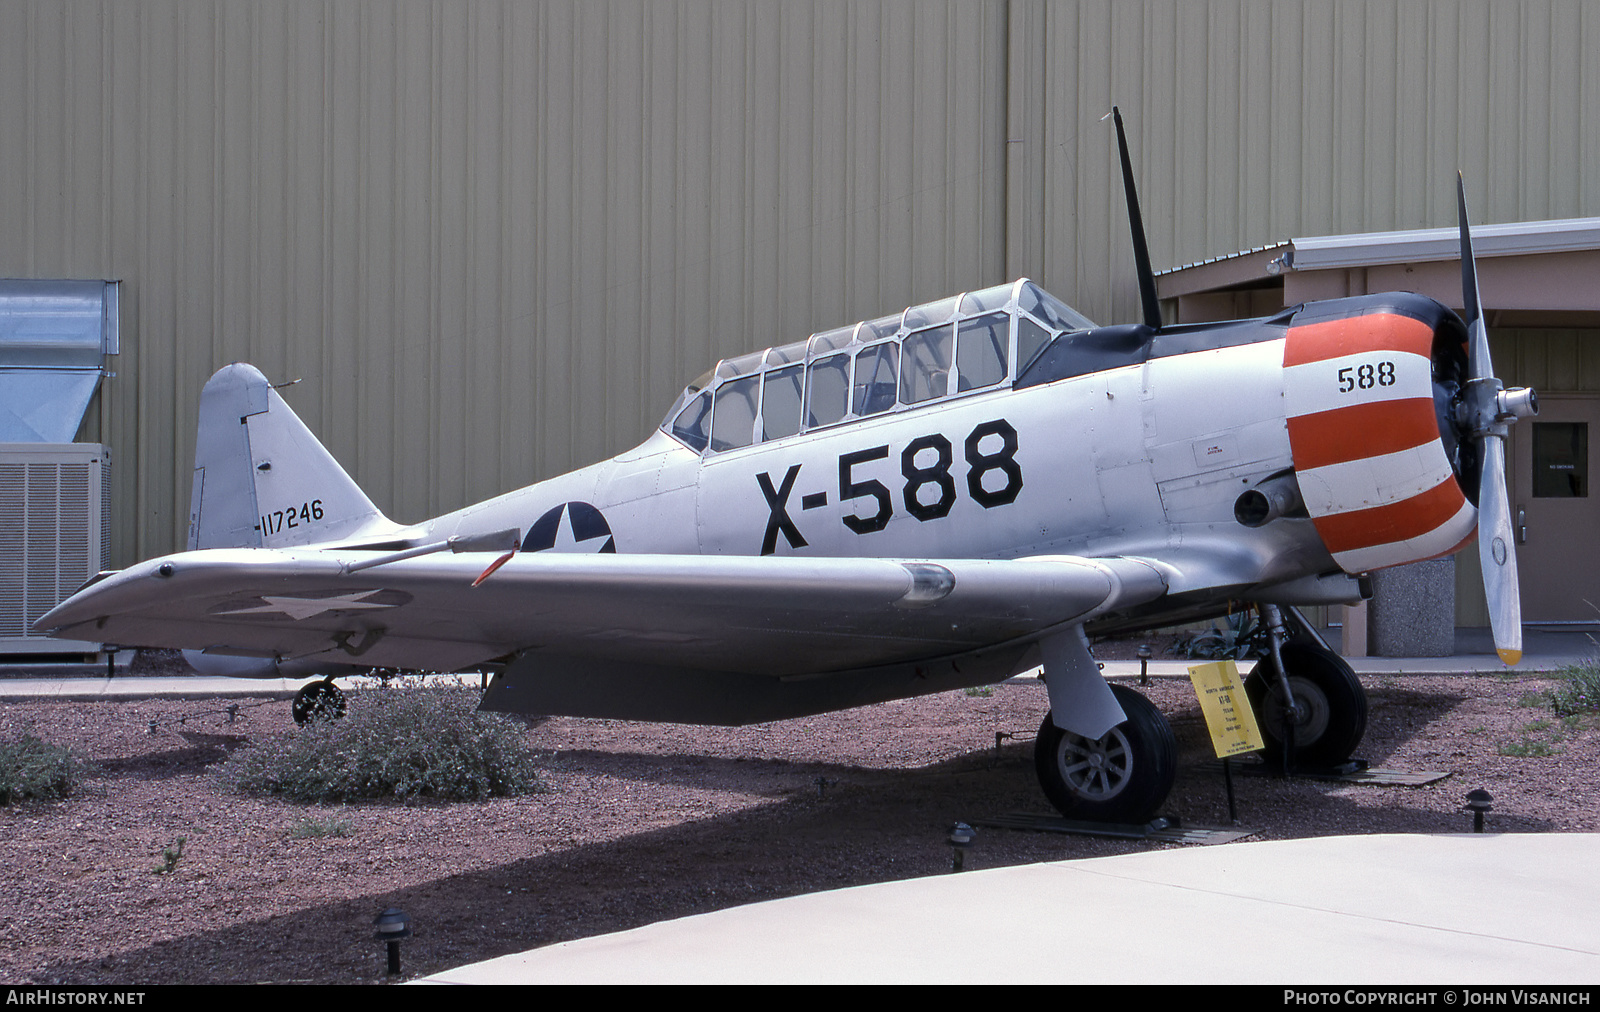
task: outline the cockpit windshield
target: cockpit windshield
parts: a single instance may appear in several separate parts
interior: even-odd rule
[[[917,306],[884,317],[814,334],[807,340],[726,359],[684,388],[660,427],[696,451],[721,452],[843,422],[997,388],[1020,375],[1056,335],[1093,328],[1091,321],[1026,278]]]

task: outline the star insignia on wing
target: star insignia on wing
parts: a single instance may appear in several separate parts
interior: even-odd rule
[[[260,596],[264,604],[220,613],[227,615],[262,614],[282,614],[294,620],[299,621],[333,611],[349,611],[381,609],[395,607],[392,603],[373,602],[368,600],[382,590],[354,591],[354,592],[328,597]]]

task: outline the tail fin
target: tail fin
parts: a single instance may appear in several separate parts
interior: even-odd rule
[[[341,539],[394,528],[255,367],[239,362],[219,370],[206,384],[201,397],[188,540],[189,550],[226,547],[282,547]]]

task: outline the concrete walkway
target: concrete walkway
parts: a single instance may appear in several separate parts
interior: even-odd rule
[[[420,981],[439,984],[1057,983],[1361,984],[1591,984],[1600,979],[1600,836],[1586,834],[1338,837],[1182,849],[1005,868],[858,887],[743,906],[551,946],[454,969]]]

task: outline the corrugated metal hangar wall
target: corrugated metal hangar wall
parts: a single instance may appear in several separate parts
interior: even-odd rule
[[[416,520],[618,451],[645,435],[685,381],[724,356],[1025,273],[1104,323],[1133,318],[1136,306],[1108,108],[1126,112],[1157,268],[1292,236],[1452,224],[1454,170],[1464,169],[1476,218],[1492,222],[1600,213],[1600,102],[1600,9],[1580,3],[987,2],[594,3],[5,0],[0,6],[0,276],[122,279],[122,354],[81,436],[114,447],[115,559],[119,564],[182,546],[199,388],[217,366],[244,358],[279,380],[304,379],[287,397],[384,508],[399,520]]]

